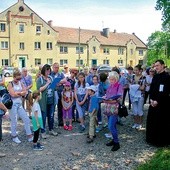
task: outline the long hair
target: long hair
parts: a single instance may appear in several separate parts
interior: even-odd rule
[[[40,97],[40,91],[38,90],[37,90],[33,91],[33,93],[31,95],[30,94],[28,100],[31,106],[33,106],[33,100],[35,100],[39,95]]]
[[[82,72],[81,72],[77,75],[79,76],[77,77],[82,76],[84,77],[83,88],[85,87],[85,82],[86,84],[85,79],[85,74]],[[78,78],[78,87],[82,86],[81,85],[81,83]]]

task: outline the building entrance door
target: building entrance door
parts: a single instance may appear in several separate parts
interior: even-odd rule
[[[19,68],[21,68],[26,67],[25,58],[26,57],[19,57]]]

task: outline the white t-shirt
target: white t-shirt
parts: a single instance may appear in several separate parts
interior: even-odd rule
[[[86,87],[89,87],[89,85],[90,84],[86,83],[84,88],[81,84],[79,88],[78,86],[78,82],[76,82],[75,85],[76,91],[77,89],[77,94],[81,95],[86,94]]]
[[[38,117],[43,117],[41,115],[41,111],[39,103],[35,102],[33,103],[32,112],[32,116],[35,117],[34,113],[37,111],[38,113]]]

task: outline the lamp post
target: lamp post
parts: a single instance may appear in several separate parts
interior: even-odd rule
[[[79,41],[78,50],[79,48],[78,57],[78,69],[80,73],[80,26],[79,28]]]

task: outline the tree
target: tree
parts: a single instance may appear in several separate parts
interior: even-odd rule
[[[147,64],[150,65],[158,59],[163,59],[166,63],[167,64],[168,64],[170,60],[168,59],[169,57],[169,50],[170,48],[168,48],[170,43],[169,42],[170,38],[170,34],[167,32],[155,31],[157,32],[152,33],[150,37],[148,38],[148,42],[147,47],[148,45],[147,60]]]
[[[162,12],[162,22],[163,20],[162,26],[164,30],[166,30],[170,31],[170,0],[157,0],[156,5],[156,10],[161,10]]]

